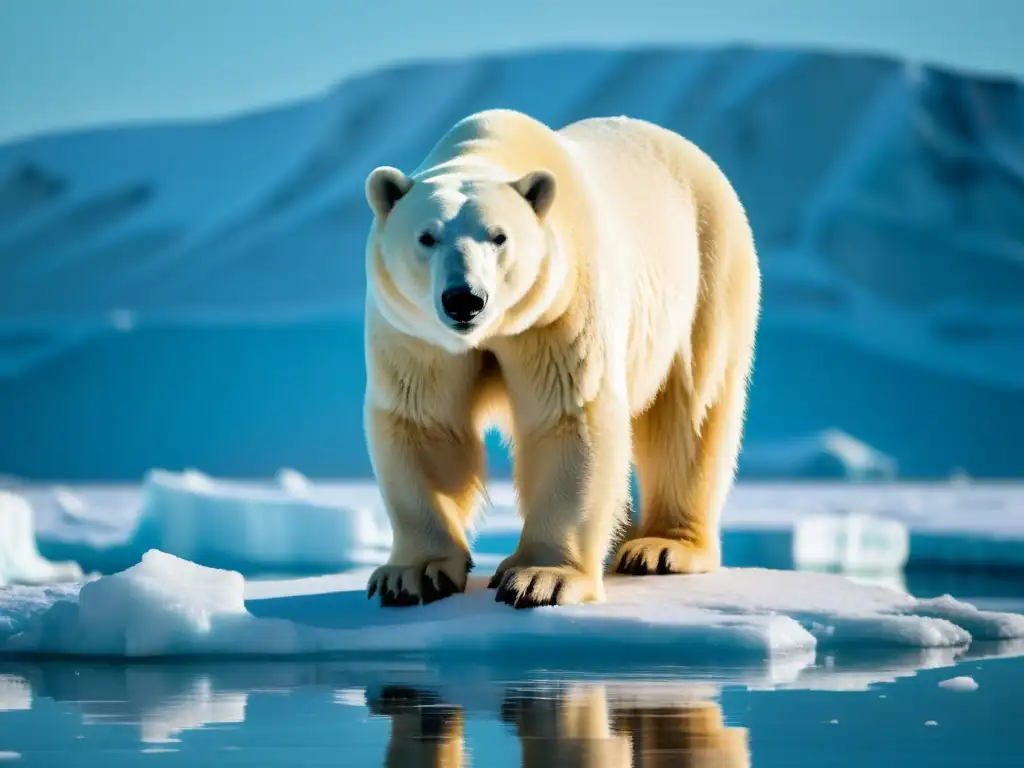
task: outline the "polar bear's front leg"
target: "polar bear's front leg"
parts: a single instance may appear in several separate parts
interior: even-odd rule
[[[382,606],[405,606],[432,602],[465,590],[467,577],[472,565],[465,529],[483,486],[484,446],[476,432],[451,425],[422,423],[392,412],[371,408],[368,414],[371,457],[393,530],[393,544],[388,563],[372,572],[368,585],[368,598],[379,593]]]
[[[628,404],[607,392],[601,392],[593,401],[584,405],[577,413],[558,413],[538,424],[515,415],[515,479],[525,521],[516,551],[500,564],[490,585],[497,588],[496,600],[518,608],[588,602],[603,599],[603,562],[627,499],[631,452]]]

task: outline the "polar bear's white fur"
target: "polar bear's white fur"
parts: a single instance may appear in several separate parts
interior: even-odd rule
[[[611,569],[631,575],[706,572],[720,567],[719,516],[737,466],[760,302],[760,275],[753,237],[742,204],[721,170],[695,145],[662,127],[626,117],[586,119],[556,131],[521,113],[496,109],[466,117],[450,129],[411,176],[386,166],[375,169],[366,180],[366,195],[375,217],[367,245],[365,429],[368,447],[395,534],[390,559],[370,578],[369,591],[388,606],[429,602],[463,590],[472,564],[465,534],[484,486],[483,434],[492,423],[503,427],[511,441],[515,481],[524,522],[517,549],[495,573],[496,599],[520,607],[601,600],[605,559],[628,510],[630,464],[635,463],[641,498],[640,522],[611,559]]]

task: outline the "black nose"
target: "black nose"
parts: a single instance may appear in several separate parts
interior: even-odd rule
[[[486,295],[482,296],[475,293],[467,286],[458,286],[446,290],[442,293],[441,300],[442,306],[448,317],[457,322],[462,323],[468,322],[478,315],[484,308],[486,304]]]

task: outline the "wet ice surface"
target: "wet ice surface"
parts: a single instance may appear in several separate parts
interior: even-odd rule
[[[124,665],[0,660],[0,754],[15,756],[19,764],[47,766],[114,766],[139,764],[144,755],[159,755],[164,765],[399,766],[446,765],[507,766],[619,766],[665,764],[688,766],[886,766],[919,765],[1010,765],[1019,753],[1019,692],[1024,681],[1022,658],[965,658],[951,670],[943,656],[918,652],[910,659],[829,656],[794,675],[783,666],[766,671],[732,667],[701,669],[644,667],[639,661],[585,670],[512,665],[432,664],[413,657],[384,665],[337,662],[269,662]],[[969,674],[980,686],[968,695],[937,686],[955,673]]]

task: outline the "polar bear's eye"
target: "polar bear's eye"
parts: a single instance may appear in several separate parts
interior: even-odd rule
[[[490,242],[494,245],[498,247],[502,246],[507,240],[506,234],[500,230],[494,230],[489,235]]]
[[[424,232],[419,235],[418,241],[420,245],[426,248],[431,248],[436,245],[437,241],[435,237],[428,232]]]

